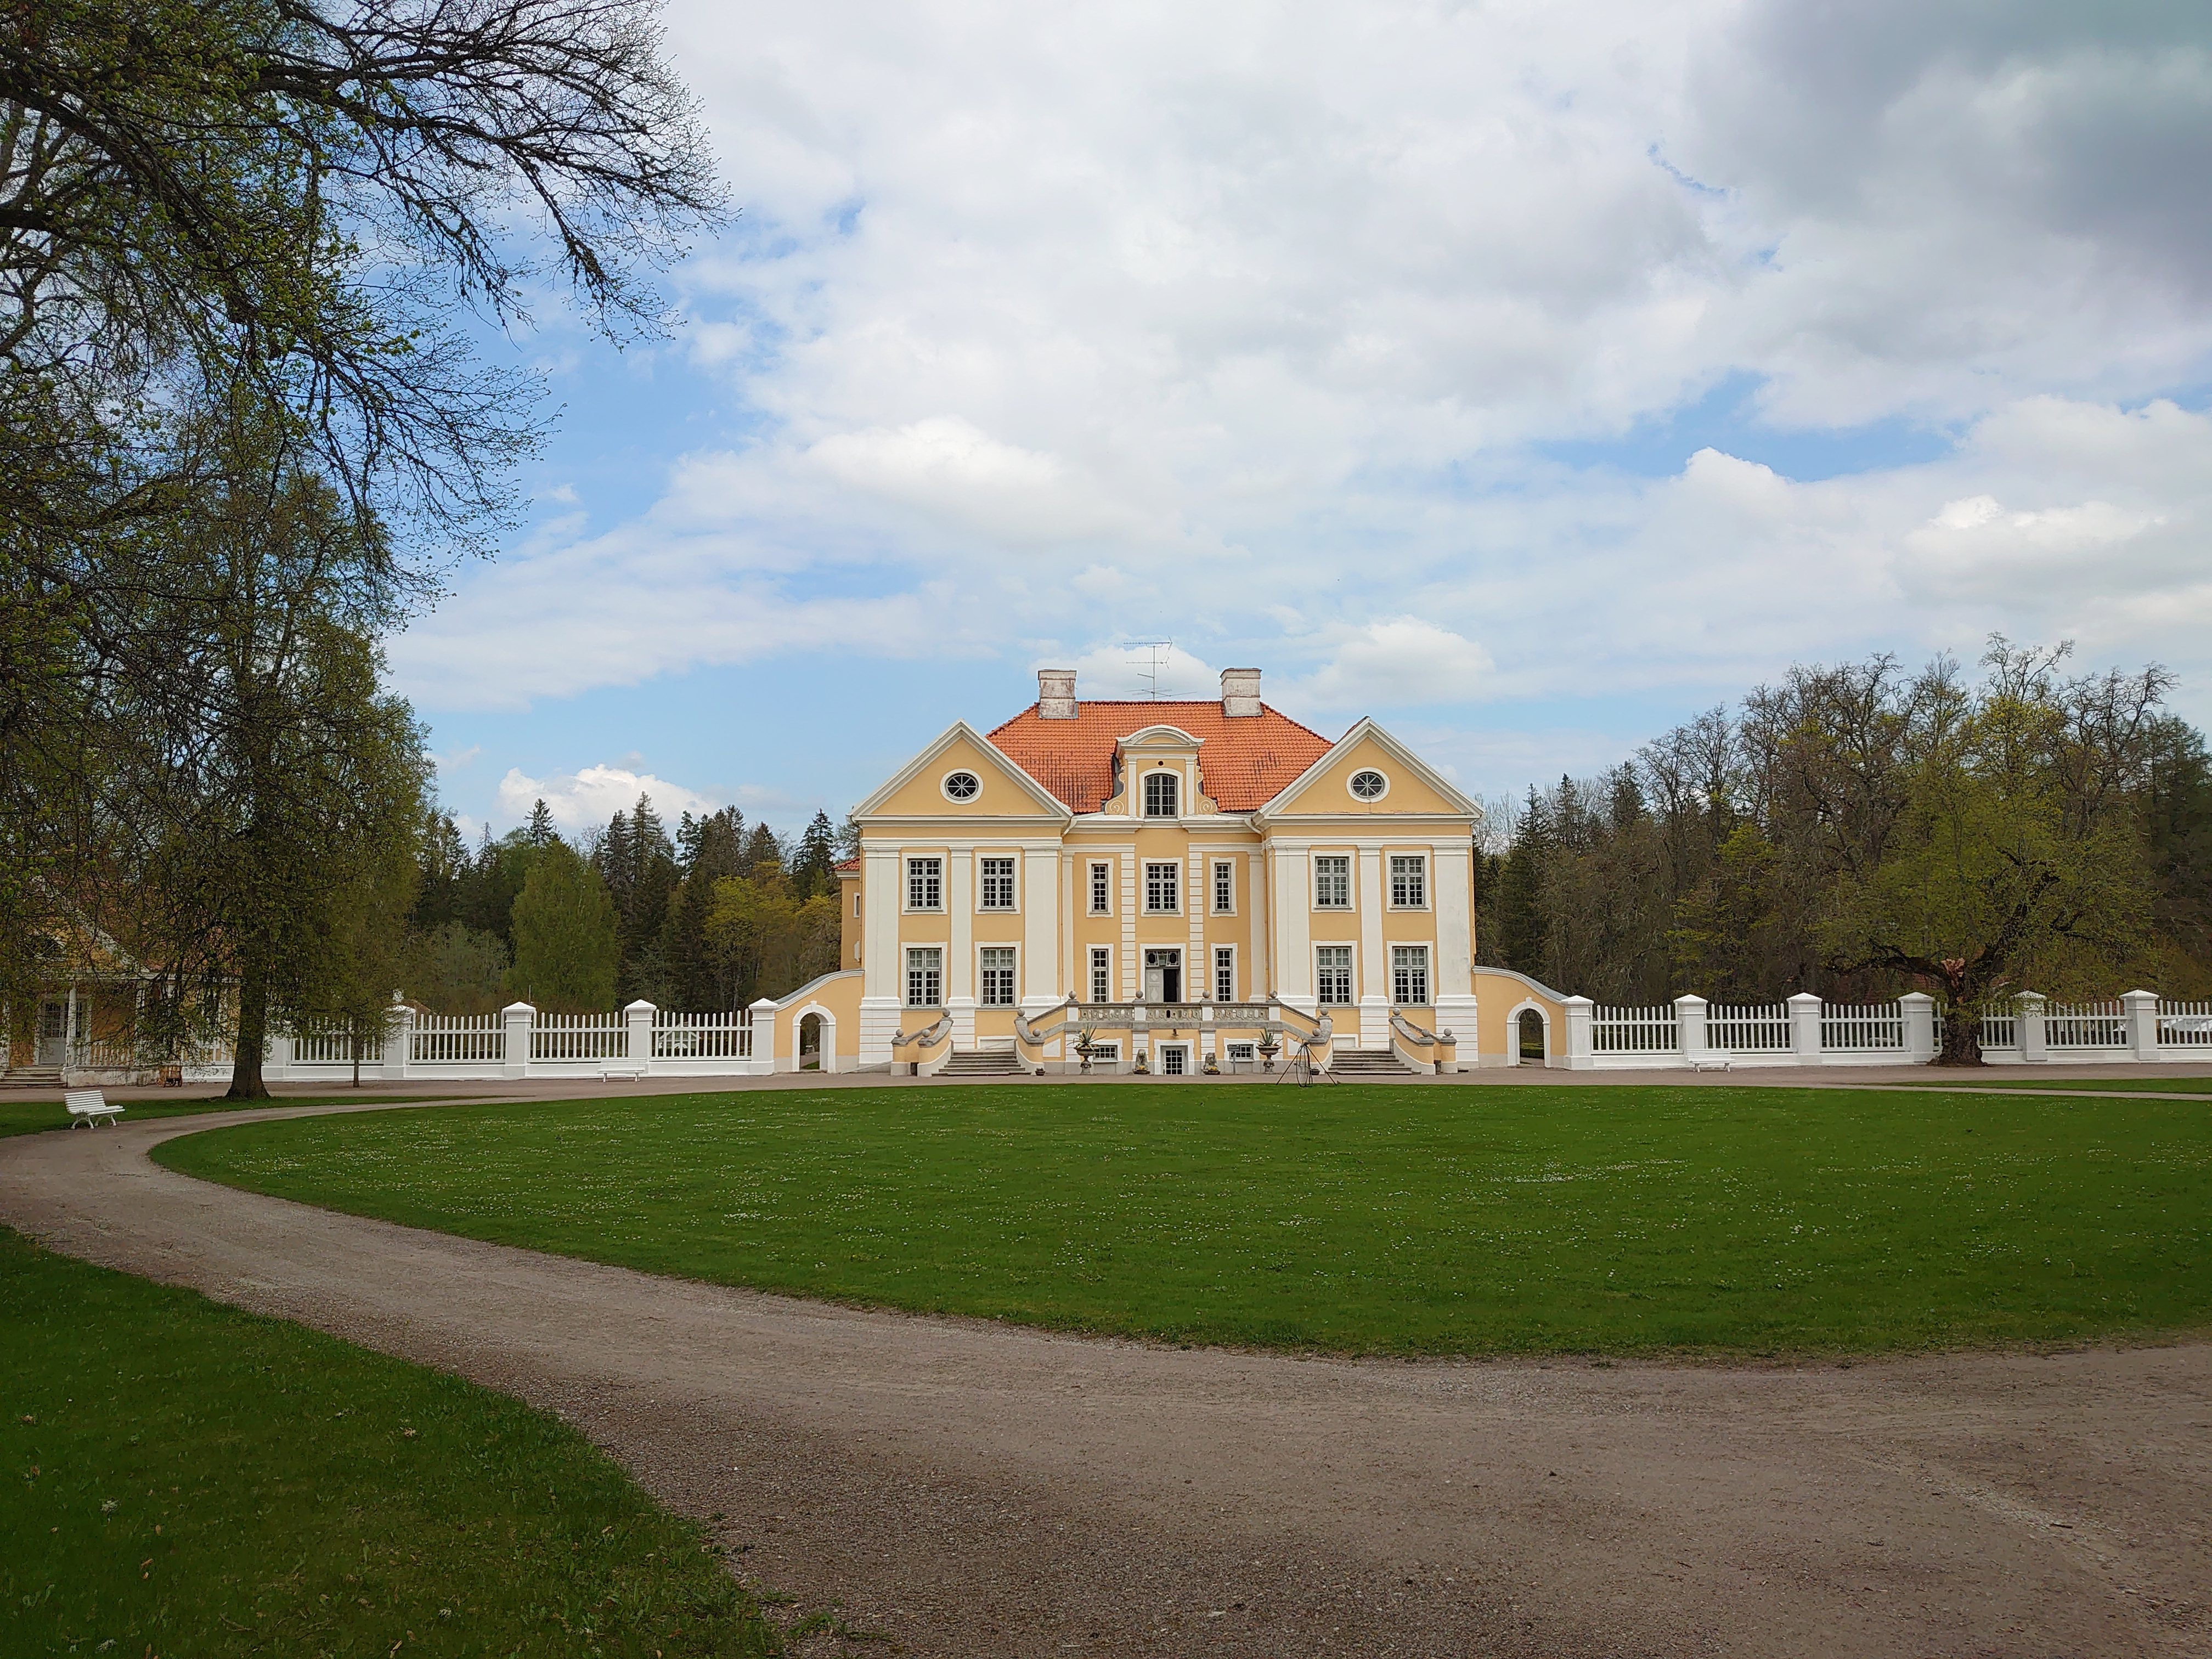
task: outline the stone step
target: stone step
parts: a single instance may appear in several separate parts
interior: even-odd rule
[[[1329,1071],[1342,1075],[1373,1076],[1384,1075],[1405,1076],[1413,1074],[1393,1050],[1364,1050],[1338,1048],[1333,1050],[1328,1065]]]
[[[936,1075],[961,1077],[1024,1075],[1025,1071],[1018,1056],[1012,1050],[975,1050],[963,1051],[956,1049]]]

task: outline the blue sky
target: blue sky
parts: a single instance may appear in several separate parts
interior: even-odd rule
[[[396,678],[431,726],[445,800],[471,823],[506,828],[539,793],[579,827],[647,787],[667,810],[730,800],[783,828],[847,806],[951,719],[994,721],[1030,701],[1037,665],[1077,665],[1084,695],[1130,695],[1129,638],[1172,635],[1171,689],[1205,694],[1220,665],[1261,665],[1270,701],[1328,732],[1373,713],[1486,796],[1612,763],[1664,727],[1802,660],[1977,650],[1987,634],[2075,641],[2085,664],[2166,662],[2192,719],[2211,718],[2212,29],[2197,8],[1751,3],[1485,7],[1131,7],[1057,18],[1018,7],[676,6],[670,54],[699,97],[739,217],[671,274],[672,337],[617,351],[554,315],[511,351],[543,369],[562,420],[527,475],[527,526],[391,647]]]

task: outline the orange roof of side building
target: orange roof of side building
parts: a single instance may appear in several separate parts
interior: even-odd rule
[[[1074,719],[1043,719],[1034,704],[988,734],[990,742],[1076,813],[1097,811],[1114,792],[1115,746],[1121,738],[1154,725],[1174,726],[1200,739],[1200,762],[1202,787],[1224,811],[1243,812],[1261,809],[1333,747],[1332,742],[1264,704],[1259,715],[1227,717],[1218,701],[1079,701]]]

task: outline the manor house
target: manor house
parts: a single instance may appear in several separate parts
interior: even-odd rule
[[[1365,1054],[1450,1055],[1449,1028],[1474,1036],[1473,842],[1479,809],[1457,789],[1370,719],[1333,741],[1266,705],[1258,669],[1224,670],[1218,701],[1084,701],[1072,671],[1040,672],[1036,702],[987,732],[957,721],[855,809],[863,851],[842,866],[842,975],[858,974],[857,1034],[832,1036],[822,1047],[863,1066],[912,1060],[923,1068],[989,1055],[988,1068],[1072,1070],[1084,1061],[1123,1070],[1260,1069],[1255,1059],[1328,1023],[1339,1070]]]

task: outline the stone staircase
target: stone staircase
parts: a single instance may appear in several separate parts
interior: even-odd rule
[[[1391,1078],[1414,1075],[1392,1048],[1369,1050],[1340,1047],[1333,1048],[1328,1070],[1339,1078],[1349,1080],[1374,1078]]]
[[[59,1091],[65,1085],[62,1068],[56,1066],[24,1066],[13,1067],[0,1076],[0,1088]]]
[[[944,1078],[984,1078],[1024,1076],[1025,1071],[1015,1052],[1010,1049],[954,1050],[945,1065],[935,1075]]]

